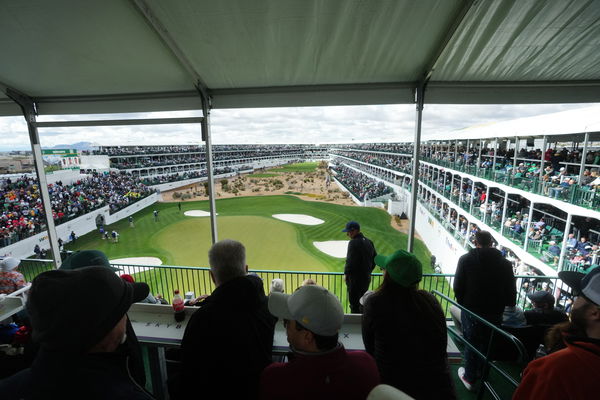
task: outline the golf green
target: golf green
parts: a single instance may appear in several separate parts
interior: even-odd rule
[[[288,270],[299,271],[325,271],[338,272],[343,270],[344,259],[332,257],[320,251],[313,245],[313,241],[348,240],[341,231],[347,221],[354,220],[360,223],[364,234],[373,241],[379,254],[389,254],[398,249],[406,248],[407,236],[391,227],[391,216],[381,209],[367,207],[343,206],[325,202],[305,201],[290,195],[277,196],[254,196],[216,200],[218,239],[232,238],[240,241],[247,246],[248,265],[252,269]],[[165,265],[208,266],[207,251],[211,244],[210,221],[208,217],[190,217],[183,215],[186,210],[209,210],[208,201],[183,201],[179,212],[178,203],[157,203],[133,215],[135,227],[130,227],[126,219],[109,226],[107,230],[117,230],[121,236],[118,244],[103,240],[96,231],[83,236],[67,246],[68,250],[85,249],[97,249],[105,252],[110,259],[126,257],[159,257]],[[323,224],[310,226],[277,220],[271,215],[284,213],[309,215],[323,220]],[[424,272],[430,272],[430,255],[422,241],[416,241],[414,252],[424,265]],[[159,220],[155,221],[152,214],[153,210],[159,210]]]
[[[218,216],[218,223],[219,238],[236,240],[241,242],[246,246],[247,262],[250,269],[268,269],[272,270],[287,269],[302,271],[324,271],[328,269],[327,265],[310,253],[302,250],[297,244],[298,236],[292,224],[280,221],[272,218],[255,216]],[[207,217],[191,218],[173,224],[152,237],[152,242],[172,254],[179,264],[186,265],[195,265],[199,262],[203,265],[208,265],[208,251],[211,245],[210,230],[210,219]]]

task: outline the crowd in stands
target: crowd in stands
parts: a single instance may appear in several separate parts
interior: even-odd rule
[[[387,194],[393,193],[393,190],[382,182],[369,177],[363,173],[341,164],[337,164],[334,169],[336,173],[335,178],[350,191],[361,201],[368,199],[374,199]]]
[[[99,174],[95,173],[67,185],[59,181],[48,186],[55,223],[60,224],[99,208],[108,205],[111,212],[115,212],[142,198],[154,192],[138,179],[128,175],[113,173]],[[0,185],[0,195],[3,201],[3,209],[0,218],[0,246],[3,247],[40,232],[44,227],[43,208],[37,180],[31,177],[24,176],[16,179],[5,179]]]
[[[444,193],[448,198],[452,197],[456,203],[469,208],[472,200],[473,210],[479,212],[479,218],[499,231],[504,225],[504,235],[513,239],[523,246],[527,235],[529,244],[528,249],[534,248],[536,256],[553,267],[557,267],[562,249],[562,233],[554,226],[547,226],[543,221],[543,215],[536,215],[530,226],[528,219],[528,206],[520,204],[524,198],[519,201],[511,200],[503,221],[504,197],[490,191],[490,199],[486,199],[487,195],[486,187],[479,183],[474,184],[470,179],[465,178],[461,181],[444,169],[439,173],[430,168],[421,167],[420,179],[427,182],[440,193]],[[587,233],[580,230],[578,224],[574,223],[570,229],[580,238],[588,239],[584,247],[575,248],[567,246],[563,264],[586,270],[600,262],[599,255],[600,237],[596,233],[592,239]],[[335,154],[373,165],[395,170],[406,174],[410,174],[411,158],[393,154],[370,153],[348,150],[335,150]],[[449,219],[449,228],[453,232],[457,229],[461,237],[468,237],[472,246],[475,231],[469,224],[467,219],[439,199],[432,202],[432,206],[444,221]],[[556,197],[578,178],[567,175],[563,166],[554,175],[552,165],[546,165],[544,175],[551,184],[547,186],[547,194]],[[393,181],[384,172],[347,159],[338,158],[336,162],[351,165],[358,169],[368,169],[370,173],[384,180]],[[597,170],[585,170],[583,176],[583,182],[594,188],[600,184]],[[390,145],[351,145],[352,150],[357,148],[372,151],[387,151],[395,148]],[[517,165],[516,173],[525,176],[534,170],[532,165]],[[600,224],[595,220],[590,223],[599,230]],[[531,156],[522,152],[522,156]],[[548,213],[555,212],[549,208]]]

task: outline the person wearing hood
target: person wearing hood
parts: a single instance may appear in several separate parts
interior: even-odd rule
[[[139,342],[129,318],[126,315],[126,340],[119,346],[118,351],[127,355],[128,368],[131,375],[138,385],[145,386],[146,378],[143,357]],[[107,257],[102,251],[96,250],[84,250],[77,251],[68,256],[61,265],[60,270],[76,270],[91,266],[99,266],[115,273],[121,270],[111,265]]]
[[[498,326],[502,323],[503,313],[506,306],[512,307],[516,305],[516,282],[513,272],[511,263],[502,256],[501,252],[492,247],[493,239],[490,233],[486,231],[480,231],[475,235],[476,247],[461,257],[458,262],[453,287],[457,302],[465,308],[491,323]],[[461,318],[463,332],[465,339],[485,354],[485,350],[490,334],[489,329],[467,313],[462,311]],[[482,362],[476,354],[467,347],[464,354],[465,366],[458,369],[459,378],[468,390],[473,390],[475,383],[479,380],[482,370]]]
[[[192,398],[202,392],[203,398],[244,399],[254,399],[258,397],[260,375],[264,368],[271,363],[274,331],[276,319],[268,311],[268,300],[265,295],[262,280],[257,276],[247,274],[246,255],[245,248],[242,243],[227,239],[215,243],[208,252],[210,275],[216,286],[215,290],[201,303],[200,307],[190,318],[181,343],[181,363],[179,373],[169,381],[169,390],[172,399]]]
[[[132,377],[128,367],[128,355],[117,350],[126,338],[126,313],[131,305],[147,296],[150,288],[144,283],[127,283],[102,265],[74,270],[54,270],[43,272],[33,280],[27,304],[27,310],[32,324],[33,340],[41,346],[32,366],[0,382],[0,392],[3,399],[121,399],[148,400],[153,399]],[[77,301],[83,298],[87,301]]]
[[[26,286],[26,281],[24,277],[20,272],[16,271],[16,268],[19,266],[20,262],[19,260],[12,257],[5,257],[0,263],[0,294],[9,294]]]

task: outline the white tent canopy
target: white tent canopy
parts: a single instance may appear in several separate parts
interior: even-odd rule
[[[34,99],[40,114],[68,114],[201,109],[198,88],[211,96],[214,108],[413,103],[416,83],[427,79],[426,103],[505,103],[600,102],[600,0],[565,0],[559,1],[515,0],[382,0],[364,1],[342,0],[114,0],[92,1],[70,0],[0,2],[0,86],[11,87]],[[0,115],[21,115],[19,108],[0,89]]]
[[[430,135],[424,135],[424,140],[430,140],[445,141],[450,140],[509,138],[518,137],[522,139],[529,138],[539,138],[546,135],[549,140],[576,141],[582,142],[584,133],[591,133],[590,140],[600,140],[600,106],[594,106],[584,108],[509,120],[505,121],[493,122],[453,131]]]

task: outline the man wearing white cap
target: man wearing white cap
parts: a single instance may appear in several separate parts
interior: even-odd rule
[[[25,287],[26,283],[24,276],[19,272],[14,270],[20,265],[20,261],[12,257],[5,257],[0,263],[0,294],[9,294],[21,288]]]
[[[380,382],[379,374],[374,359],[364,351],[347,352],[342,344],[338,342],[338,333],[342,325],[344,317],[343,309],[337,297],[321,286],[310,285],[301,287],[291,295],[280,293],[272,293],[269,298],[269,311],[277,317],[282,318],[286,327],[287,338],[292,352],[289,356],[289,363],[273,363],[263,371],[260,384],[260,399],[319,399],[342,398],[347,400],[356,399],[365,399],[370,391]]]

